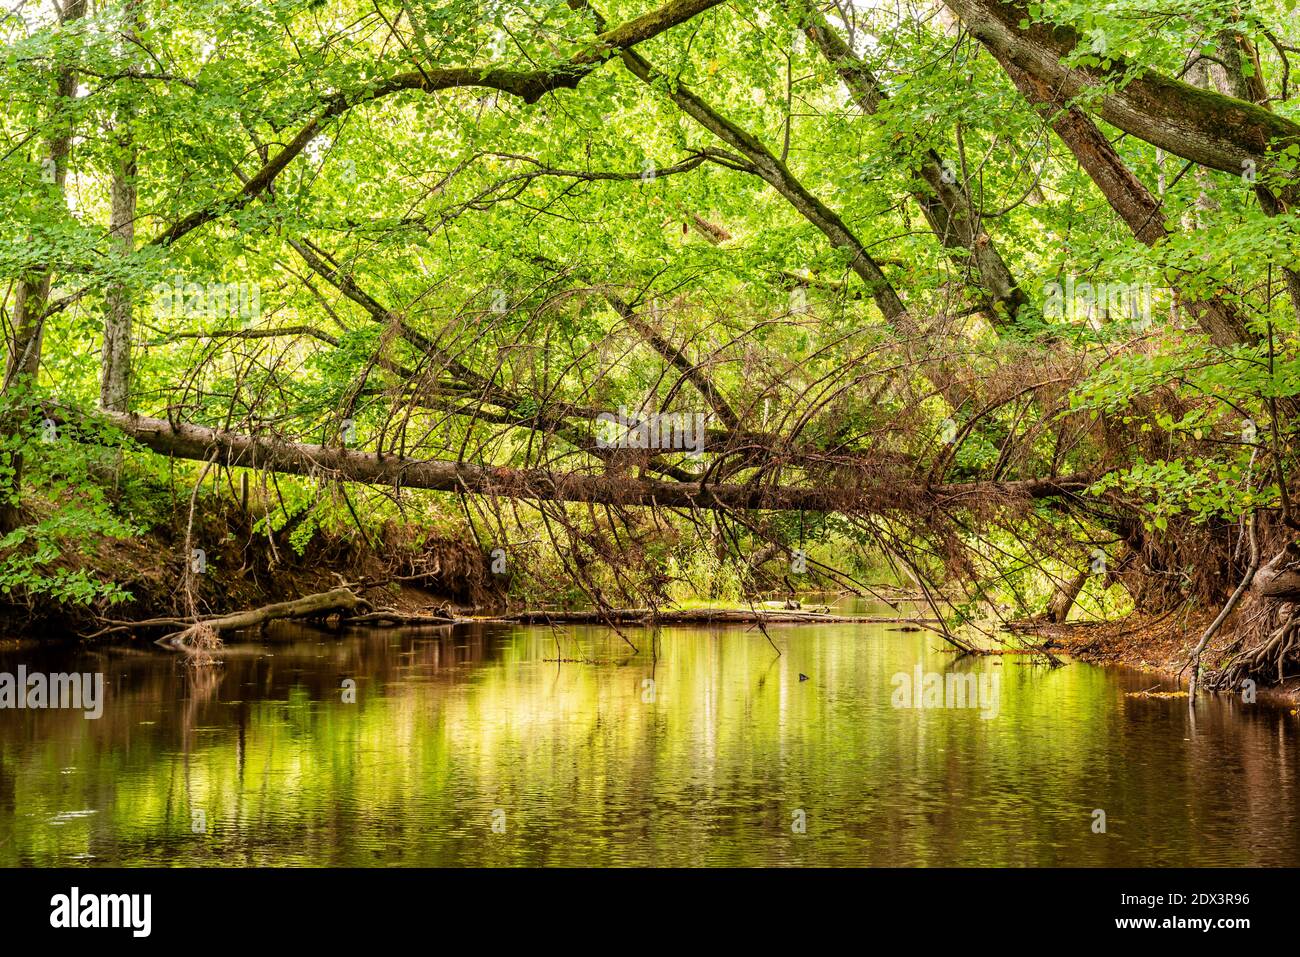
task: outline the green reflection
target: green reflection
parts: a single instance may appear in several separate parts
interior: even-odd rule
[[[930,637],[869,625],[770,628],[784,656],[748,629],[675,629],[641,635],[639,656],[604,629],[470,629],[335,636],[294,629],[270,644],[232,648],[224,667],[190,676],[165,656],[24,660],[30,669],[105,671],[105,717],[88,722],[77,712],[0,712],[0,864],[640,865],[644,864],[1021,865],[1281,864],[1300,860],[1293,716],[1221,700],[1202,704],[1192,720],[1184,700],[1127,699],[1123,692],[1153,685],[1151,676],[1073,665],[1053,671],[1016,655],[959,661]],[[982,720],[979,710],[894,708],[894,675],[922,671],[998,675],[997,717]],[[1107,811],[1107,834],[1090,830],[1095,808]],[[356,681],[356,703],[344,703],[343,679]],[[0,670],[14,670],[18,657],[0,657]]]

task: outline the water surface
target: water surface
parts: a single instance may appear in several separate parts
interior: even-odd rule
[[[878,625],[772,626],[781,657],[757,631],[741,628],[632,631],[639,655],[606,629],[484,626],[338,634],[295,627],[229,651],[224,666],[192,674],[167,655],[29,650],[0,653],[0,670],[104,671],[107,703],[99,721],[68,711],[0,711],[0,865],[933,865],[1219,865],[1300,863],[1296,719],[1288,710],[1224,699],[1202,701],[1191,715],[1184,699],[1137,699],[1124,694],[1158,685],[1152,675],[1074,664],[1054,670],[1019,656],[956,661],[933,636]],[[896,709],[894,675],[924,672],[998,674],[997,716],[985,719],[977,708]],[[1095,810],[1106,812],[1106,833],[1094,833]]]

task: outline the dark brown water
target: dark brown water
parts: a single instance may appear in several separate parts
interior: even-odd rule
[[[1148,675],[1076,665],[1054,670],[1011,656],[957,662],[926,634],[847,625],[772,628],[781,658],[760,634],[744,629],[665,629],[658,634],[657,659],[643,630],[639,656],[604,628],[568,629],[557,638],[549,628],[471,628],[331,634],[294,628],[267,642],[231,648],[223,667],[191,675],[166,655],[0,652],[0,670],[103,671],[106,685],[103,717],[92,721],[73,711],[0,710],[0,865],[102,864],[611,865],[1177,865],[1300,864],[1297,718],[1284,709],[1207,698],[1190,715],[1186,700],[1124,697],[1158,682]],[[912,675],[925,672],[970,674],[995,696],[986,707],[898,708],[899,675]],[[1097,809],[1105,812],[1106,832],[1094,833]],[[355,681],[355,702],[344,701],[348,679]]]

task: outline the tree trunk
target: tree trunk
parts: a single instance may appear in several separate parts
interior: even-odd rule
[[[106,290],[105,323],[101,365],[100,403],[104,409],[120,412],[128,411],[131,380],[132,303],[130,291],[124,282],[115,282]],[[118,111],[116,119],[117,130],[116,145],[120,153],[115,164],[111,185],[110,236],[118,254],[125,260],[132,254],[134,246],[134,224],[137,200],[136,179],[136,149],[131,128],[135,112],[132,104],[126,102]],[[127,0],[123,33],[128,40],[134,35],[138,22],[140,0]]]
[[[1072,28],[1057,24],[1032,21],[1027,3],[994,0],[943,0],[972,35],[1003,62],[1010,62],[1050,87],[1059,98],[1069,100],[1098,86],[1103,81],[1121,80],[1113,90],[1098,97],[1092,110],[1110,124],[1163,150],[1210,168],[1240,175],[1250,161],[1261,171],[1276,166],[1269,157],[1273,149],[1300,142],[1300,125],[1247,101],[1204,90],[1126,61],[1123,57],[1108,56],[1108,67],[1068,67],[1061,61],[1078,47],[1082,39]]]
[[[133,309],[130,291],[124,283],[113,283],[106,292],[105,321],[101,364],[100,403],[104,409],[119,412],[128,411],[131,380],[131,344]],[[111,186],[112,215],[110,231],[118,252],[124,259],[133,251],[136,198],[134,149],[114,174]]]
[[[994,242],[983,229],[966,187],[952,175],[941,156],[932,148],[923,152],[913,173],[927,184],[929,191],[917,190],[912,195],[942,246],[954,251],[976,269],[982,289],[989,298],[991,320],[995,328],[1014,323],[1019,310],[1028,300],[1011,273]],[[866,115],[874,115],[887,96],[873,73],[853,52],[841,36],[814,7],[804,13],[803,30],[837,71],[858,106]]]
[[[1146,245],[1153,246],[1169,234],[1160,202],[1132,172],[1096,124],[1078,108],[1067,105],[1066,100],[1049,85],[993,51],[1009,77],[1030,103],[1051,109],[1051,127],[1071,151],[1080,165],[1097,186],[1107,201],[1129,227],[1137,239]],[[1257,341],[1237,309],[1220,298],[1207,300],[1181,300],[1181,304],[1216,345],[1224,347]]]
[[[1071,611],[1089,576],[1089,571],[1081,571],[1072,579],[1058,584],[1046,617],[1052,623],[1065,623]]]
[[[6,399],[35,384],[40,368],[46,314],[51,288],[51,272],[47,266],[21,277],[17,285],[11,335],[9,339],[3,389]],[[71,126],[62,122],[60,105],[48,121],[53,131],[48,138],[47,168],[52,174],[54,202],[63,203],[67,169],[67,160],[72,138]],[[9,453],[11,473],[0,485],[0,535],[12,530],[21,523],[22,454],[13,447]],[[63,66],[57,74],[57,105],[75,99],[77,88],[77,70],[72,66]],[[18,409],[9,409],[0,424],[0,433],[7,439],[18,435],[26,416]],[[60,23],[67,24],[80,19],[86,12],[86,0],[67,0],[59,10]]]

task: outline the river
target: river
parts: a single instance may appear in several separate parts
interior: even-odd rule
[[[190,672],[166,654],[37,648],[0,652],[0,671],[103,672],[103,715],[94,721],[73,710],[0,710],[0,865],[884,865],[1281,865],[1300,861],[1297,719],[1287,708],[1207,697],[1190,714],[1186,700],[1125,696],[1161,683],[1149,674],[1073,663],[1055,670],[1021,655],[957,660],[932,635],[884,625],[771,626],[780,657],[760,633],[746,628],[630,630],[638,655],[608,629],[489,626],[335,633],[302,627],[284,627],[265,640],[228,646],[223,666]],[[919,674],[966,674],[987,696],[930,707],[905,687]]]

